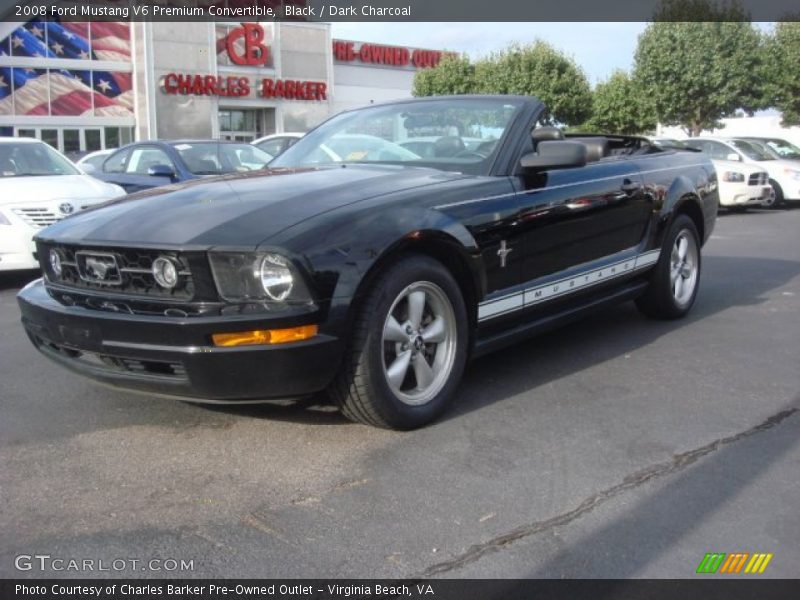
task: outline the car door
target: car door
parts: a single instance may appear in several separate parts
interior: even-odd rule
[[[624,252],[633,253],[644,236],[651,205],[643,190],[643,180],[634,162],[623,156],[610,156],[588,163],[585,167],[551,170],[533,174],[517,173],[514,182],[520,206],[519,224],[523,242],[523,279],[526,283],[543,281],[568,269],[593,268],[604,261],[615,261]]]
[[[175,164],[165,150],[153,144],[142,144],[125,148],[110,156],[103,165],[103,179],[122,186],[129,193],[171,183],[175,177],[156,175],[151,175],[149,170],[153,167],[165,167],[173,173],[177,173]]]

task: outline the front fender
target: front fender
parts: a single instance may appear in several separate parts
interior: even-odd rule
[[[469,231],[458,221],[434,209],[413,204],[375,210],[336,211],[310,220],[293,228],[290,236],[270,240],[270,246],[284,248],[292,255],[300,257],[313,282],[313,287],[326,312],[326,326],[333,335],[341,335],[346,328],[350,318],[349,310],[353,300],[362,293],[371,277],[394,254],[413,247],[435,247],[453,257],[463,265],[476,291],[484,286],[480,255],[476,241]]]
[[[660,247],[670,225],[676,214],[681,213],[686,213],[695,220],[698,227],[702,245],[706,242],[710,235],[716,218],[718,203],[718,194],[716,173],[712,167],[710,171],[705,169],[699,169],[690,174],[684,174],[675,178],[665,195],[663,201],[658,209],[654,246]]]

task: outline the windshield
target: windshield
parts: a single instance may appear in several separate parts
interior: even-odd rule
[[[766,150],[758,146],[756,143],[742,140],[731,140],[730,144],[749,158],[756,161],[760,161],[775,160],[775,157]]]
[[[800,159],[800,148],[792,144],[785,140],[779,139],[763,139],[758,141],[760,141],[768,148],[775,153],[781,158],[796,160],[796,159]]]
[[[341,114],[331,119],[299,140],[271,163],[269,167],[298,167],[340,163],[374,163],[418,165],[477,174],[487,174],[491,165],[491,158],[499,146],[499,141],[522,105],[520,101],[492,98],[465,98],[445,101],[436,100],[371,107]]]
[[[81,173],[71,162],[45,143],[12,142],[0,144],[0,177],[43,176],[76,175]]]
[[[242,172],[262,169],[268,162],[272,160],[273,156],[252,145],[244,143],[212,143],[179,143],[174,146],[189,171],[196,175],[214,175],[235,172]]]

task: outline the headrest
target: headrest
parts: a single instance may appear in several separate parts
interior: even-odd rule
[[[531,133],[531,138],[536,142],[541,141],[560,140],[564,140],[564,134],[559,128],[550,126],[544,126],[534,129]]]
[[[462,139],[457,136],[443,136],[434,142],[434,153],[436,157],[452,157],[465,150],[465,145]]]
[[[569,140],[572,141],[580,142],[586,146],[587,150],[587,162],[594,162],[599,160],[604,157],[609,155],[610,146],[609,141],[606,137],[595,136],[597,137],[570,137]]]

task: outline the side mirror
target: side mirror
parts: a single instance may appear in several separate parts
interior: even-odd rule
[[[726,158],[726,160],[731,161],[740,161],[741,159],[738,153],[729,153]]]
[[[164,164],[157,164],[148,168],[147,172],[149,176],[158,177],[165,177],[171,179],[175,177],[175,172],[172,166]]]
[[[556,140],[549,141],[540,141],[537,146],[537,152],[525,154],[520,161],[520,165],[523,169],[535,171],[551,169],[581,167],[587,164],[587,149],[585,145],[579,142]]]

